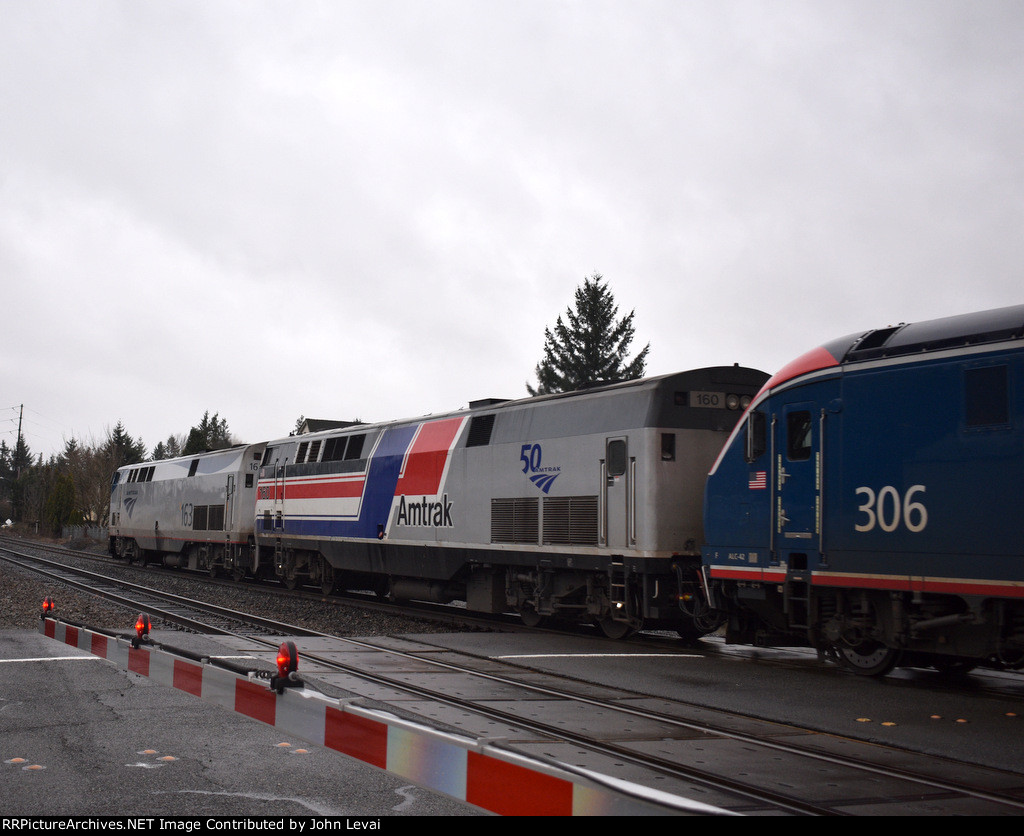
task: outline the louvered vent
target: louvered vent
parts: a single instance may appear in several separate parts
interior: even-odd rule
[[[527,498],[496,498],[491,500],[491,542],[500,543],[537,543],[539,532],[539,503],[537,497]]]
[[[471,420],[467,443],[466,447],[485,446],[489,444],[494,423],[495,413],[486,415],[474,416]]]
[[[576,496],[574,497],[547,497],[544,501],[544,520],[543,543],[554,545],[598,545],[598,496]]]
[[[225,519],[225,507],[222,505],[211,505],[209,508],[208,525],[208,529],[212,531],[223,531]]]

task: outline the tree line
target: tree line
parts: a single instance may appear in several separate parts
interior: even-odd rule
[[[155,445],[149,458],[142,438],[133,438],[119,421],[100,443],[84,443],[73,438],[65,442],[64,450],[45,461],[41,454],[35,460],[20,434],[13,449],[0,439],[0,523],[10,521],[38,524],[41,532],[58,536],[63,526],[89,523],[104,525],[108,517],[111,479],[116,471],[125,465],[172,458],[229,447],[239,442],[231,436],[226,419],[206,411],[201,420],[186,433],[171,436]],[[575,307],[569,307],[545,333],[542,360],[535,366],[536,384],[525,384],[530,396],[558,393],[642,377],[650,347],[649,343],[632,360],[628,357],[634,334],[634,311],[620,319],[613,295],[602,275],[594,273],[575,290]],[[302,423],[302,417],[296,423],[296,431]]]
[[[148,458],[146,446],[141,438],[133,438],[120,422],[98,443],[84,443],[74,438],[67,440],[62,451],[45,459],[41,454],[35,458],[21,435],[13,448],[0,439],[0,522],[24,522],[39,526],[40,533],[58,535],[65,525],[104,524],[108,517],[111,481],[114,473],[121,467],[146,461],[164,459],[232,446],[234,442],[225,419],[206,412],[200,422],[186,433],[157,444]]]

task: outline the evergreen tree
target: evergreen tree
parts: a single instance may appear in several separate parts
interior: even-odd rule
[[[47,497],[43,512],[44,523],[54,536],[59,536],[63,526],[70,524],[75,516],[75,490],[72,478],[68,473],[61,473],[56,478],[54,484]]]
[[[5,522],[13,513],[11,502],[12,493],[14,482],[13,455],[5,440],[0,440],[0,523]]]
[[[175,458],[183,454],[183,444],[181,437],[170,435],[165,442],[158,442],[153,450],[152,457],[153,461]]]
[[[567,308],[564,321],[560,315],[553,330],[545,328],[544,359],[536,366],[537,388],[527,385],[530,395],[547,394],[571,391],[598,384],[634,379],[643,376],[649,344],[631,361],[626,360],[634,334],[634,311],[616,322],[618,310],[611,292],[600,274],[594,273],[575,292],[575,310]]]
[[[113,430],[108,430],[107,437],[101,449],[102,455],[106,458],[111,474],[122,466],[141,462],[146,459],[146,448],[141,439],[137,440],[133,439],[125,430],[122,423],[118,422]]]
[[[24,518],[27,503],[31,500],[32,472],[32,456],[23,435],[19,433],[10,460],[10,473],[8,479],[8,490],[11,506],[11,512],[14,522],[20,522]]]
[[[187,455],[211,450],[224,449],[233,445],[226,419],[220,419],[217,412],[211,417],[207,410],[198,426],[192,427],[181,453]]]
[[[32,462],[32,455],[24,439],[23,435],[19,433],[17,437],[15,446],[12,457],[12,468],[16,478],[27,468],[31,466]]]

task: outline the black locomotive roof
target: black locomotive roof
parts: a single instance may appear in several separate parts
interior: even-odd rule
[[[906,355],[1024,338],[1024,305],[1008,307],[959,315],[921,322],[892,326],[846,337],[828,344],[824,347],[842,363]]]

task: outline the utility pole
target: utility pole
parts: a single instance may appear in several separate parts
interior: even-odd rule
[[[16,455],[17,463],[16,478],[20,479],[20,473],[21,465],[20,456],[17,455],[17,451],[23,446],[22,435],[23,403],[19,408],[19,420],[16,444]]]

